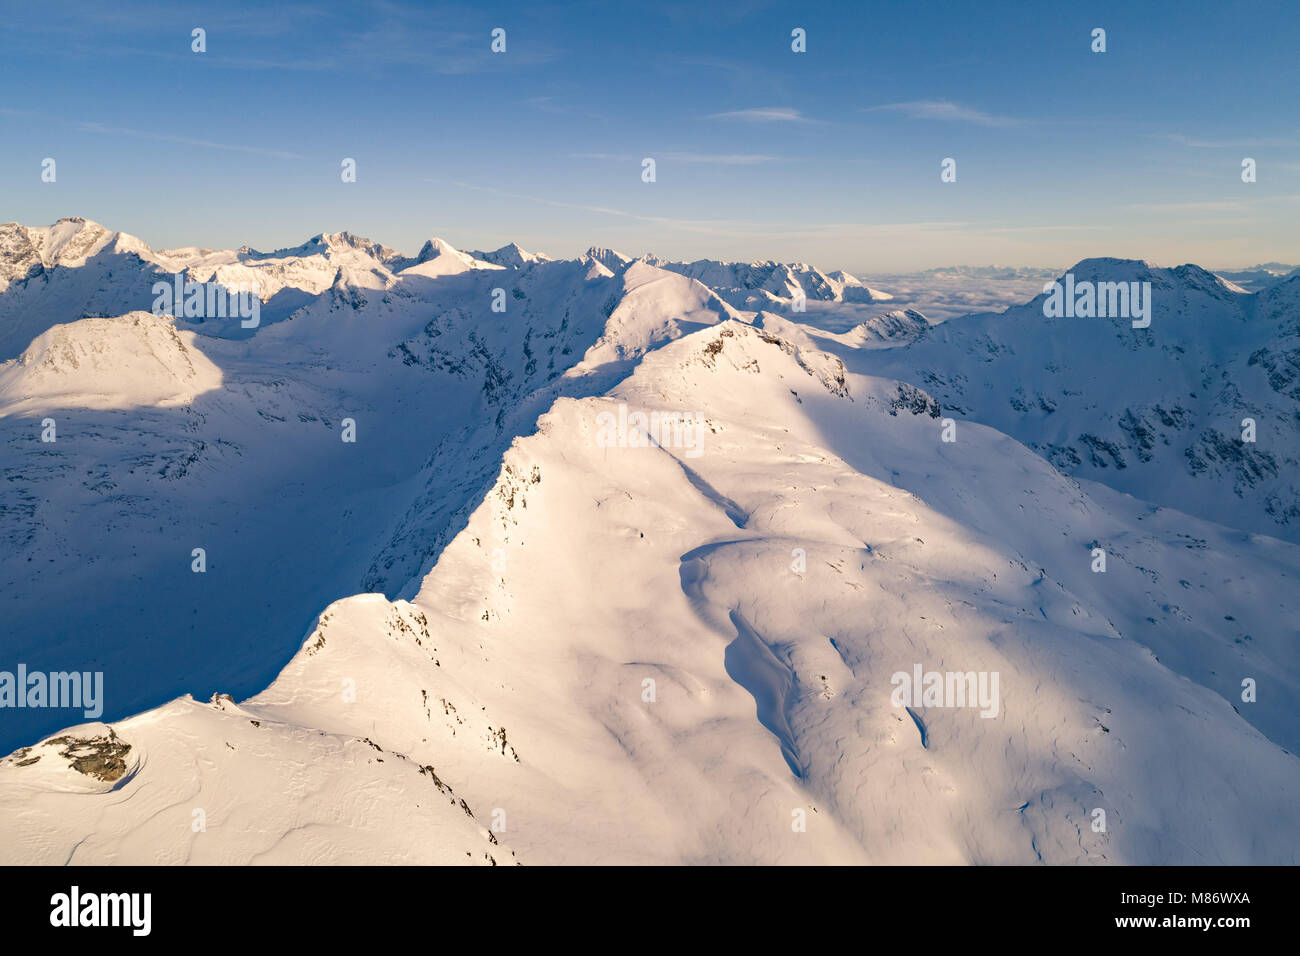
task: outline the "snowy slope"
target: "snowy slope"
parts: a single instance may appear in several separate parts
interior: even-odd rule
[[[497,482],[408,604],[358,596],[329,609],[277,682],[243,706],[248,716],[293,727],[278,763],[307,759],[294,742],[318,733],[364,738],[457,780],[470,805],[504,809],[509,843],[526,862],[1295,862],[1296,847],[1276,835],[1294,829],[1300,766],[1279,744],[1294,746],[1297,676],[1287,640],[1269,635],[1266,621],[1292,616],[1300,551],[1277,542],[1258,555],[1238,536],[1082,488],[997,432],[969,424],[957,444],[944,446],[932,416],[893,408],[893,383],[840,373],[838,363],[734,321],[691,334],[648,355],[633,376],[606,396],[562,400],[507,455]],[[918,664],[999,672],[1002,706],[993,720],[968,711],[924,711],[916,718],[890,704],[889,674]],[[597,413],[620,402],[659,408],[669,395],[669,408],[698,410],[708,423],[707,452],[693,461],[667,448],[600,448],[593,436]],[[1239,628],[1258,633],[1246,646],[1208,629],[1189,639],[1183,617],[1205,621],[1226,558],[1264,599],[1234,603]],[[1247,673],[1268,674],[1269,690],[1252,727],[1212,685]],[[45,813],[29,790],[25,825],[57,830],[62,847],[95,830],[92,818]],[[1135,608],[1178,598],[1167,634],[1130,628]],[[1113,548],[1117,559],[1104,580],[1088,571],[1090,538]],[[167,789],[181,782],[147,765],[123,786]],[[10,760],[0,791],[13,792],[28,769]],[[1091,812],[1108,810],[1108,834],[1090,831]],[[790,829],[794,810],[811,818],[806,834]],[[123,845],[100,839],[98,852],[115,859]],[[194,741],[201,753],[226,743],[211,735]],[[805,549],[807,568],[791,570],[792,549]],[[411,776],[406,794],[427,793],[427,782]],[[646,678],[655,680],[655,702],[643,699]],[[164,720],[184,701],[147,716]]]
[[[324,239],[339,268],[325,287],[298,276],[303,305],[240,341],[147,315],[60,324],[0,369],[0,521],[8,654],[33,668],[106,670],[105,723],[60,732],[69,712],[4,712],[15,753],[0,763],[0,862],[863,863],[1297,863],[1300,856],[1300,659],[1295,650],[1300,548],[1240,521],[1268,514],[1258,496],[1198,517],[1126,495],[1113,467],[1086,472],[1045,451],[1032,414],[1003,412],[1000,394],[1049,395],[1071,427],[1232,376],[1253,375],[1251,403],[1294,401],[1295,287],[1244,296],[1191,266],[1169,271],[1109,260],[1076,266],[1160,283],[1151,330],[1097,320],[1044,320],[1039,305],[932,326],[917,312],[869,313],[837,333],[786,309],[738,311],[724,287],[600,249],[570,261],[491,262],[434,240],[412,260],[370,243]],[[894,706],[891,676],[915,668],[999,675],[995,709]],[[656,448],[635,424],[612,444],[603,426],[632,410],[670,415],[689,426]],[[1154,492],[1178,493],[1174,451],[1155,450],[1146,466]],[[1237,414],[1221,385],[1199,414]],[[38,442],[44,414],[60,419],[59,443]],[[208,546],[210,571],[189,572],[194,545]],[[181,355],[195,364],[188,399],[177,380]],[[339,442],[342,418],[358,421],[358,444]],[[363,255],[372,283],[343,259]],[[1200,478],[1222,492],[1229,472]]]
[[[542,263],[526,273],[492,267],[439,276],[404,276],[382,292],[339,281],[276,324],[264,324],[236,342],[217,334],[221,322],[198,323],[135,313],[113,319],[87,319],[51,328],[0,371],[0,604],[8,621],[4,651],[34,668],[60,669],[60,660],[106,672],[111,720],[188,690],[204,700],[217,690],[246,696],[266,685],[296,649],[303,629],[329,602],[361,590],[399,591],[435,554],[487,488],[512,437],[529,431],[555,395],[599,392],[627,373],[631,362],[653,344],[733,313],[698,283],[642,265],[616,280],[593,261]],[[0,743],[6,751],[64,723],[57,711],[25,709],[4,712]],[[493,289],[509,288],[505,313],[492,312]],[[206,552],[206,572],[190,571],[195,547]],[[57,442],[41,442],[46,417],[55,420]],[[357,443],[340,440],[347,418],[356,423]],[[566,378],[589,354],[590,366]]]
[[[1112,259],[1083,261],[1070,270],[1078,281],[1150,281],[1154,306],[1150,328],[1134,328],[1128,318],[1045,317],[1041,297],[1008,311],[949,320],[899,350],[846,353],[845,361],[859,369],[904,379],[929,391],[949,414],[985,423],[1016,437],[1070,474],[1103,482],[1129,494],[1233,527],[1300,541],[1300,431],[1300,393],[1293,384],[1300,373],[1300,278],[1277,284],[1258,296],[1240,294],[1197,266],[1158,270],[1140,262]],[[1244,419],[1255,421],[1256,442],[1242,442]]]
[[[133,312],[117,318],[90,318],[54,327],[36,337],[17,360],[0,365],[0,406],[15,414],[31,407],[46,410],[62,407],[94,409],[146,406],[166,407],[192,403],[199,394],[221,387],[221,371],[195,345],[196,334],[177,330],[172,316],[157,316],[147,312]]]
[[[474,251],[467,253],[474,259],[509,268],[525,268],[537,263],[551,261],[550,257],[539,253],[531,253],[525,250],[516,243],[512,242],[496,250],[488,252]]]
[[[788,302],[801,295],[805,301],[852,302],[867,304],[890,300],[889,294],[870,288],[859,279],[843,271],[827,274],[805,263],[781,263],[770,261],[747,263],[701,260],[688,263],[667,261],[649,255],[645,260],[661,268],[693,278],[712,288],[738,308],[765,307],[774,303]]]
[[[36,336],[55,325],[90,316],[113,317],[135,310],[150,310],[154,298],[150,289],[161,273],[145,244],[134,237],[110,230],[87,220],[70,217],[47,227],[27,227],[12,222],[0,226],[0,362],[17,357]]]
[[[15,774],[15,785],[2,793],[7,859],[29,858],[43,863],[155,865],[360,864],[379,858],[397,864],[494,865],[514,863],[514,853],[475,818],[474,810],[433,767],[381,748],[368,738],[320,732],[281,723],[221,696],[204,705],[186,697],[111,727],[100,724],[79,725],[35,747],[22,749],[2,764]],[[83,822],[85,834],[70,842],[68,829],[50,825],[50,814]]]

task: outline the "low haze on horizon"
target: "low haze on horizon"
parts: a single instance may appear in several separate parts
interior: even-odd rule
[[[1287,5],[1101,4],[1032,13],[1003,2],[960,11],[927,4],[868,11],[855,5],[725,4],[664,3],[632,8],[597,3],[424,7],[386,2],[343,7],[162,4],[129,20],[102,6],[60,3],[9,12],[1,47],[6,94],[0,101],[0,218],[40,226],[76,214],[138,236],[153,247],[288,248],[319,232],[350,231],[412,254],[433,234],[461,248],[491,249],[512,241],[552,256],[574,256],[593,244],[676,259],[782,260],[865,274],[902,273],[958,264],[1061,268],[1088,256],[1138,257],[1163,266],[1194,262],[1217,270],[1300,260],[1300,145],[1288,96],[1300,74],[1294,54],[1300,29]],[[957,182],[939,181],[943,158],[956,159]],[[356,159],[357,182],[340,181],[343,158]],[[44,158],[57,160],[57,181],[40,181]],[[1257,161],[1258,181],[1241,181],[1245,156]],[[1106,29],[1106,53],[1092,53],[1092,30]],[[794,28],[806,30],[807,53],[791,51]],[[506,30],[506,52],[490,51],[494,28]],[[206,30],[206,52],[191,52],[194,28]],[[656,181],[642,182],[644,157],[656,160]]]

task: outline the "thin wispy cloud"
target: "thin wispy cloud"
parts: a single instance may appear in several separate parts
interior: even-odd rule
[[[638,159],[630,154],[616,154],[593,152],[584,152],[582,153],[570,153],[568,158],[580,159],[603,160],[626,162],[634,162]]]
[[[1296,140],[1271,138],[1267,139],[1254,138],[1230,140],[1212,140],[1189,136],[1178,133],[1159,133],[1152,135],[1156,138],[1161,139],[1191,148],[1204,149],[1275,147],[1284,147],[1296,145]]]
[[[1073,233],[1083,231],[1099,231],[1110,227],[1095,225],[1063,225],[1056,225],[996,226],[981,226],[979,231],[993,234],[1040,233]]]
[[[659,155],[670,161],[691,164],[722,165],[751,165],[781,161],[780,157],[763,154],[705,154],[690,152],[664,152]]]
[[[721,165],[753,165],[782,161],[781,157],[763,154],[710,154],[685,151],[656,152],[651,158],[686,164]],[[571,153],[568,158],[640,163],[643,157],[635,156],[629,154],[586,153]]]
[[[529,97],[521,101],[524,107],[543,113],[560,116],[578,116],[607,122],[610,118],[604,114],[586,108],[558,102],[554,97],[548,95]]]
[[[1211,141],[1190,137],[1175,133],[1157,134],[1157,138],[1165,139],[1175,143],[1193,148],[1210,149],[1224,148],[1232,144],[1222,141]]]
[[[1271,195],[1248,198],[1225,200],[1205,200],[1127,203],[1123,208],[1154,212],[1245,213],[1253,207],[1263,204],[1273,206],[1281,202],[1293,202],[1300,201],[1300,195],[1288,194],[1286,195]]]
[[[943,234],[972,227],[970,222],[832,223],[811,224],[793,232],[788,225],[780,223],[733,219],[688,219],[640,214],[617,208],[565,201],[512,192],[495,187],[459,181],[424,179],[429,183],[472,190],[511,199],[617,217],[644,223],[667,226],[680,231],[713,236],[750,239],[794,236],[798,238],[847,241],[853,239]]]
[[[530,42],[511,47],[508,57],[491,53],[487,34],[467,27],[480,14],[472,4],[439,4],[438,17],[430,20],[424,4],[371,0],[364,16],[348,5],[259,5],[250,9],[216,8],[205,11],[202,22],[210,40],[204,61],[223,69],[319,74],[417,68],[423,72],[449,76],[499,73],[550,64],[563,57],[565,51],[535,37]],[[162,3],[149,7],[118,11],[105,6],[78,7],[76,16],[45,15],[17,25],[6,22],[6,41],[30,50],[80,59],[112,56],[130,60],[144,58],[173,63],[193,63],[188,25],[177,44],[173,30],[174,3]],[[95,35],[88,36],[87,26],[103,32],[129,26],[130,42],[105,44]],[[318,46],[306,47],[301,41],[304,33]]]
[[[110,127],[98,122],[83,122],[77,127],[83,131],[131,137],[163,142],[168,142],[208,149],[215,149],[248,153],[280,159],[298,160],[305,157],[291,152],[253,145],[221,142],[134,129],[117,127]]]
[[[1248,204],[1242,201],[1230,200],[1232,201],[1192,201],[1149,203],[1134,203],[1126,204],[1126,208],[1152,212],[1158,211],[1169,212],[1216,212],[1235,213],[1243,211]]]
[[[643,222],[667,226],[687,232],[732,236],[747,234],[743,228],[726,228],[728,220],[692,220],[637,214],[623,209],[551,199],[512,192],[493,187],[464,182],[426,179],[425,182],[441,185],[448,185],[491,194],[506,198],[531,202],[554,207],[571,209]]]
[[[867,108],[868,112],[888,111],[901,113],[911,118],[951,122],[958,122],[993,127],[1010,127],[1024,125],[1024,121],[1015,118],[995,115],[947,101],[913,101],[888,104]]]
[[[816,121],[802,115],[800,111],[792,108],[766,107],[724,112],[708,115],[705,119],[714,119],[735,120],[754,123],[784,122],[801,123],[811,123]]]

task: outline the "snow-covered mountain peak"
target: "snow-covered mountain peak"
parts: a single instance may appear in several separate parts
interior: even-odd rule
[[[351,250],[368,254],[383,262],[388,262],[401,256],[397,251],[364,237],[358,236],[350,232],[345,231],[336,233],[323,233],[313,237],[313,241],[331,251]]]
[[[477,259],[472,255],[458,250],[443,239],[435,237],[426,241],[420,250],[413,265],[401,270],[401,274],[409,276],[422,276],[428,278],[459,273],[477,269],[501,269],[503,266]]]
[[[1111,278],[1117,280],[1124,278],[1139,279],[1150,276],[1152,267],[1146,260],[1111,257],[1089,257],[1078,261],[1074,266],[1066,270],[1062,275],[1073,274],[1078,279]]]
[[[1067,275],[1073,277],[1073,282],[1150,282],[1154,288],[1199,292],[1226,301],[1245,292],[1238,287],[1233,286],[1215,274],[1195,264],[1186,264],[1174,267],[1155,267],[1144,260],[1126,259],[1107,257],[1094,257],[1081,260],[1057,279],[1063,284]]]
[[[584,253],[584,257],[594,260],[600,263],[612,273],[616,273],[620,269],[633,261],[632,257],[612,249],[592,246]]]
[[[52,225],[43,227],[30,227],[13,222],[0,225],[0,282],[24,278],[33,271],[61,266],[71,268],[84,265],[89,258],[101,252],[132,253],[146,257],[152,252],[143,241],[131,235],[109,230],[97,223],[80,217],[65,217]]]
[[[144,406],[166,407],[192,403],[197,395],[221,387],[222,371],[196,346],[196,333],[177,329],[171,316],[156,316],[149,312],[132,312],[115,318],[86,318],[67,324],[55,325],[37,337],[19,358],[0,365],[0,408],[8,415],[31,407],[45,408],[66,407],[117,409]]]
[[[773,304],[788,303],[800,297],[807,301],[871,303],[890,299],[889,295],[869,288],[857,278],[843,272],[830,276],[805,263],[782,263],[771,260],[740,262],[704,259],[691,262],[674,262],[647,255],[644,260],[659,267],[694,278],[716,290],[738,308],[762,308]]]
[[[866,346],[872,343],[884,343],[896,345],[913,340],[925,334],[931,327],[929,321],[923,313],[913,309],[903,309],[880,313],[861,323],[848,333],[859,345]]]
[[[462,253],[449,243],[439,237],[433,237],[426,241],[417,255],[416,259],[417,263],[422,263],[434,258],[445,255],[456,257],[461,256],[468,260],[474,258],[466,253]]]
[[[549,257],[543,254],[529,252],[521,247],[514,241],[500,248],[492,251],[472,251],[468,254],[478,260],[510,268],[521,268],[541,262],[553,261]]]
[[[320,232],[299,245],[262,253],[245,244],[236,250],[173,250],[169,253],[175,258],[219,258],[232,263],[254,264],[265,261],[301,259],[320,257],[329,260],[367,258],[384,265],[390,265],[404,261],[400,253],[382,244],[348,231],[334,232]]]

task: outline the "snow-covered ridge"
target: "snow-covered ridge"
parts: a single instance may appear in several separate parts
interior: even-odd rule
[[[14,752],[0,762],[0,862],[835,863],[1295,863],[1300,861],[1300,663],[1293,640],[1300,547],[1284,540],[1300,386],[1300,277],[1248,295],[1202,269],[1093,258],[1075,266],[1076,279],[1151,282],[1153,321],[1048,318],[1039,297],[999,315],[968,315],[933,327],[920,312],[845,301],[852,277],[797,264],[664,263],[596,248],[575,260],[550,260],[515,247],[470,254],[434,238],[414,258],[346,233],[322,234],[293,250],[160,253],[72,221],[47,234],[6,231],[15,278],[0,295],[0,342],[16,343],[0,371],[0,594],[7,594],[5,653],[37,670],[103,670],[106,711],[94,725],[57,710],[4,711]],[[132,305],[157,276],[183,270],[194,278],[267,281],[266,322],[244,338]],[[999,676],[996,711],[892,704],[892,676],[918,667]],[[692,441],[605,441],[601,421],[629,421],[629,412],[698,422]],[[1257,442],[1237,438],[1244,415],[1257,419]],[[835,310],[796,310],[796,291]],[[58,442],[40,440],[45,417],[57,420]],[[1246,704],[1243,677],[1261,690]]]
[[[516,243],[512,242],[496,250],[488,252],[474,251],[468,254],[475,259],[509,268],[523,268],[537,263],[551,261],[549,256],[539,253],[532,253],[525,250]]]
[[[30,227],[11,222],[0,225],[0,284],[0,292],[11,281],[57,266],[72,268],[84,265],[89,258],[102,252],[144,255],[149,252],[147,245],[136,237],[108,230],[96,223],[80,218],[67,218],[47,227]]]
[[[789,301],[799,298],[834,302],[845,301],[867,303],[886,301],[892,297],[886,293],[872,289],[856,277],[842,271],[826,274],[805,263],[779,263],[771,260],[746,263],[700,260],[688,263],[666,261],[649,255],[644,260],[659,267],[691,277],[710,287],[738,296],[757,294],[771,301]]]
[[[1295,425],[1300,412],[1298,328],[1300,324],[1300,278],[1280,282],[1257,294],[1247,294],[1195,264],[1163,269],[1135,260],[1087,259],[1067,271],[1074,283],[1149,283],[1152,308],[1149,328],[1134,328],[1127,317],[1052,317],[1044,307],[1045,294],[1004,312],[949,320],[897,350],[853,352],[857,367],[915,382],[930,391],[952,414],[990,424],[1018,438],[1068,473],[1104,482],[1136,496],[1236,527],[1300,541],[1300,442]]]
[[[53,327],[36,338],[18,359],[0,365],[0,406],[6,414],[20,414],[28,408],[125,408],[133,406],[166,407],[191,403],[198,394],[220,388],[222,381],[221,371],[195,344],[196,334],[176,328],[173,317],[134,311],[118,318],[89,318]]]
[[[680,336],[643,355],[634,373],[603,395],[560,399],[503,455],[491,486],[407,603],[362,594],[328,607],[269,689],[246,700],[177,701],[123,722],[70,731],[0,763],[0,827],[10,860],[104,862],[142,859],[264,861],[938,863],[1295,862],[1296,847],[1278,837],[1295,817],[1300,765],[1279,744],[1293,745],[1296,668],[1264,622],[1295,610],[1284,579],[1300,571],[1300,550],[1285,547],[1254,565],[1248,541],[1188,518],[1149,516],[1138,502],[1086,490],[1004,435],[972,424],[955,448],[936,441],[937,421],[896,403],[896,383],[846,372],[770,333],[733,319]],[[912,716],[890,705],[890,675],[920,660],[1001,675],[999,716],[922,708]],[[670,447],[611,450],[594,439],[599,412],[615,406],[695,408],[708,424],[707,455],[688,461]],[[1245,648],[1205,624],[1224,607],[1217,585],[1224,559],[1257,575],[1271,602],[1233,601],[1234,630],[1255,635]],[[68,812],[69,761],[113,745],[122,765],[111,780],[86,780],[94,814]],[[1242,666],[1288,688],[1245,722],[1224,698]],[[1092,538],[1113,549],[1115,565],[1105,583],[1087,569]],[[208,808],[202,834],[186,826],[192,805]],[[1165,626],[1135,627],[1133,602]],[[1089,826],[1098,806],[1109,814],[1106,834]]]

